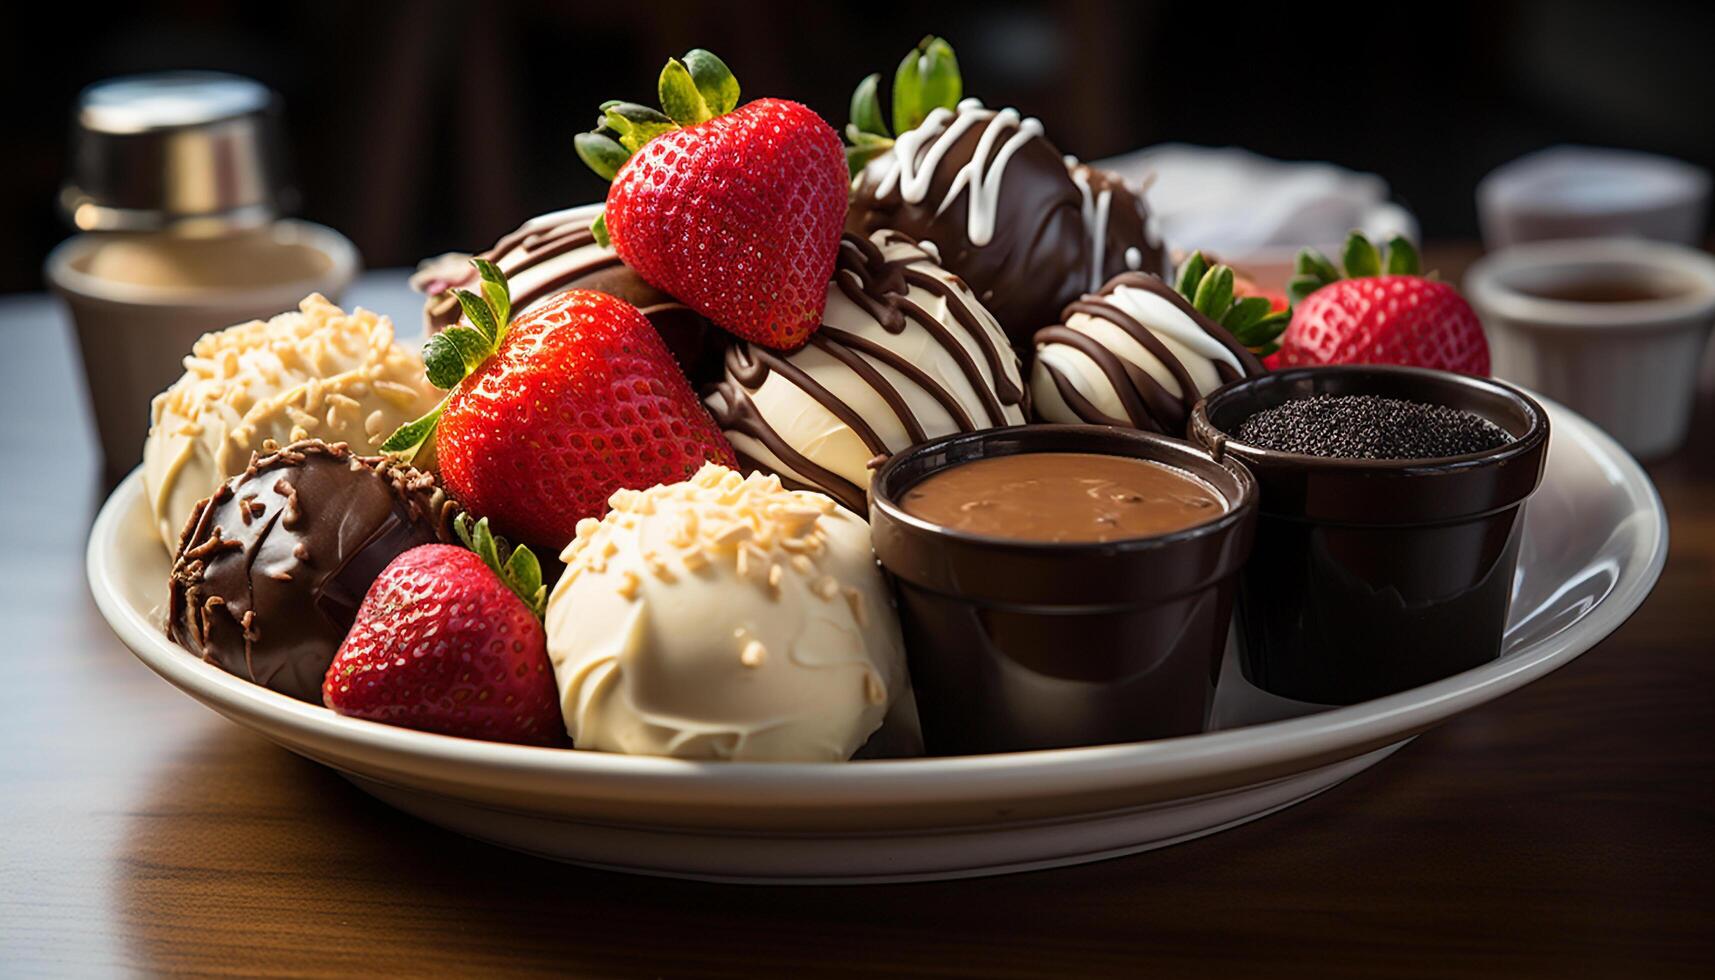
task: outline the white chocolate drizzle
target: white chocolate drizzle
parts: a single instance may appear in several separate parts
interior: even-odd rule
[[[969,161],[955,175],[935,213],[943,213],[965,190],[970,189],[966,236],[976,246],[988,245],[993,236],[1000,192],[1008,161],[1031,138],[1045,134],[1039,119],[1022,117],[1016,109],[989,110],[976,98],[960,101],[956,111],[937,108],[916,128],[898,137],[890,157],[892,164],[879,182],[878,197],[890,194],[896,186],[905,202],[920,204],[925,200],[941,160],[966,130],[991,119]]]
[[[1112,188],[1104,187],[1098,192],[1093,192],[1085,169],[1079,166],[1076,158],[1069,155],[1064,158],[1070,177],[1079,190],[1082,198],[1082,216],[1083,224],[1090,241],[1090,263],[1087,291],[1096,292],[1103,285],[1108,233],[1108,221],[1112,198]],[[1135,253],[1141,262],[1141,253],[1134,247],[1127,250],[1128,264]]]

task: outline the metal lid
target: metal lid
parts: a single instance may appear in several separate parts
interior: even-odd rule
[[[250,79],[221,73],[184,71],[122,77],[97,83],[82,91],[74,115],[71,152],[72,174],[60,193],[61,208],[74,225],[84,231],[146,231],[170,229],[184,234],[216,233],[265,224],[296,205],[296,192],[287,183],[278,98],[266,87]]]

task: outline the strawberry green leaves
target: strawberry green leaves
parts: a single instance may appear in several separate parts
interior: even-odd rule
[[[845,150],[849,173],[854,176],[871,160],[888,150],[894,142],[882,115],[879,96],[880,76],[878,72],[863,79],[854,91],[850,106],[850,121],[844,131],[850,145]]]
[[[1384,275],[1420,275],[1420,259],[1415,247],[1404,237],[1396,235],[1387,242],[1385,249],[1379,249],[1359,231],[1353,230],[1342,249],[1341,267],[1337,267],[1329,259],[1312,249],[1303,250],[1297,258],[1294,277],[1289,284],[1289,292],[1295,304],[1322,287],[1343,278],[1352,279]]]
[[[883,138],[890,138],[891,134],[883,118],[879,97],[880,73],[874,73],[863,79],[854,91],[850,103],[850,121],[846,129],[848,137],[854,137],[858,134],[866,134]]]
[[[423,356],[428,379],[439,389],[448,390],[455,386],[479,366],[491,352],[491,345],[477,329],[461,326],[453,326],[436,335],[425,345]]]
[[[658,110],[637,103],[612,101],[602,105],[602,120],[607,128],[618,134],[618,144],[629,154],[637,152],[649,141],[659,135],[679,128],[679,124],[672,118]]]
[[[731,112],[737,105],[740,93],[739,83],[723,61],[709,51],[700,48],[689,51],[682,59],[669,59],[659,76],[657,90],[662,109],[658,110],[638,103],[613,100],[601,104],[595,130],[574,136],[574,147],[580,159],[605,180],[612,181],[628,159],[657,136]],[[603,240],[604,230],[597,229],[598,240]]]
[[[680,126],[694,125],[709,120],[713,115],[685,65],[677,59],[670,59],[659,77],[658,90],[659,99],[665,113],[672,121]]]
[[[952,47],[940,37],[926,36],[902,61],[895,72],[892,102],[894,131],[901,134],[917,127],[934,108],[954,108],[962,95],[962,81]]]
[[[407,463],[413,462],[419,454],[422,448],[433,436],[445,406],[445,399],[423,416],[403,425],[390,435],[380,448],[382,454],[400,459]]]
[[[594,132],[581,133],[574,137],[574,147],[580,159],[603,179],[611,181],[632,153],[607,131],[599,130]]]
[[[1174,289],[1189,300],[1197,311],[1225,328],[1238,342],[1260,356],[1267,356],[1280,348],[1277,339],[1291,322],[1291,308],[1275,311],[1269,299],[1261,296],[1235,297],[1236,276],[1231,268],[1223,264],[1210,265],[1206,257],[1199,251],[1193,253],[1181,267]]]
[[[881,74],[877,73],[864,78],[854,91],[850,106],[850,121],[845,131],[849,146],[846,152],[849,169],[854,176],[869,162],[892,147],[895,133],[902,134],[916,128],[937,108],[954,109],[962,96],[962,80],[952,47],[943,39],[929,35],[907,54],[895,71],[891,100],[892,128],[891,132],[883,118],[880,95]]]
[[[712,116],[724,115],[736,108],[740,94],[740,86],[733,74],[723,61],[711,52],[698,48],[687,52],[684,63],[698,91],[702,96]]]
[[[479,275],[481,295],[461,289],[454,292],[470,325],[456,324],[431,337],[424,347],[423,358],[428,380],[439,389],[450,391],[494,355],[505,338],[511,320],[511,296],[505,275],[493,262],[473,257],[472,263]],[[433,435],[446,403],[444,399],[427,414],[398,428],[380,447],[382,453],[411,462]]]
[[[1414,246],[1402,236],[1395,235],[1387,244],[1385,273],[1389,274],[1412,275],[1418,274],[1420,269],[1420,258]]]
[[[544,615],[546,596],[539,560],[527,546],[518,545],[507,554],[508,541],[491,533],[487,517],[473,522],[467,513],[459,513],[454,522],[455,532],[467,548],[479,556],[509,590],[518,596],[539,620]]]
[[[481,285],[481,297],[465,289],[455,290],[455,295],[470,326],[455,325],[431,337],[424,348],[424,359],[430,382],[443,390],[450,390],[492,356],[504,339],[511,315],[510,291],[504,273],[490,261],[474,257],[471,264],[477,269]]]
[[[705,49],[692,49],[683,60],[670,59],[659,77],[658,94],[664,113],[680,126],[690,126],[729,112],[736,106],[740,90],[735,77],[718,57]]]

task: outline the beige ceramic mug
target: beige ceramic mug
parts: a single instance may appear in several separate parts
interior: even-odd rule
[[[182,361],[202,333],[294,309],[303,297],[317,291],[336,301],[359,271],[357,249],[344,236],[324,226],[289,220],[219,238],[85,234],[68,239],[48,255],[46,280],[67,305],[79,342],[90,399],[110,480],[123,475],[139,461],[149,425],[151,398],[183,375]]]
[[[1715,257],[1696,249],[1670,243],[1614,238],[1538,242],[1505,248],[1485,256],[1466,274],[1465,289],[1481,316],[1490,341],[1494,376],[1512,381],[1562,402],[1608,431],[1634,456],[1647,459],[1669,454],[1683,444],[1694,405],[1698,375],[1715,315]]]

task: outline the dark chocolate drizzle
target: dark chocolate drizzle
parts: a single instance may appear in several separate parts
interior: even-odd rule
[[[494,246],[476,256],[498,264],[510,279],[525,271],[574,250],[595,244],[591,218],[568,217],[563,220],[534,227],[526,225],[499,239]],[[582,277],[622,263],[616,253],[604,250],[602,254],[577,265],[538,287],[512,296],[513,309],[520,311],[548,296],[566,289]],[[468,288],[476,282],[475,270],[469,270],[461,280],[449,283],[448,288],[430,297],[425,304],[425,317],[431,333],[458,322],[463,314],[452,287]],[[521,248],[519,255],[510,254]]]
[[[1200,312],[1176,290],[1157,275],[1127,271],[1111,278],[1099,293],[1087,294],[1063,310],[1062,323],[1039,330],[1033,338],[1034,345],[1059,344],[1078,350],[1094,362],[1112,386],[1126,412],[1126,418],[1114,419],[1082,395],[1063,372],[1045,363],[1041,363],[1062,399],[1081,421],[1094,424],[1120,425],[1177,436],[1185,434],[1191,410],[1202,396],[1183,362],[1149,329],[1109,299],[1121,286],[1143,290],[1166,299],[1234,356],[1243,372],[1222,360],[1212,361],[1221,383],[1266,372],[1254,353],[1237,341],[1230,332]],[[1176,396],[1137,364],[1115,353],[1095,338],[1064,325],[1078,312],[1113,323],[1157,358],[1177,382],[1181,393]]]
[[[920,367],[887,346],[853,332],[824,324],[812,335],[808,345],[839,361],[871,387],[893,412],[913,444],[947,432],[931,431],[911,409],[905,396],[875,365],[883,365],[908,379],[945,410],[960,433],[1006,425],[1008,407],[1025,408],[1025,388],[1007,370],[1012,351],[998,339],[958,287],[909,264],[926,259],[916,253],[890,262],[877,245],[861,235],[844,234],[833,279],[836,288],[888,333],[899,335],[914,321],[952,358],[982,404],[982,419],[973,418],[956,394]],[[748,344],[736,344],[726,351],[726,377],[716,386],[711,405],[718,424],[726,431],[744,434],[756,440],[788,468],[856,513],[865,514],[865,488],[815,463],[787,443],[754,406],[750,394],[776,371],[849,427],[871,453],[883,457],[905,447],[888,445],[875,428],[798,366],[791,356]],[[951,328],[908,297],[911,287],[921,288],[943,299],[958,329]],[[882,241],[919,246],[915,239],[900,232],[885,232]],[[984,365],[980,365],[960,339],[959,331],[976,341]]]
[[[528,289],[512,294],[512,307],[516,315],[557,294],[576,287],[612,294],[636,306],[653,324],[695,386],[718,377],[724,335],[690,307],[644,281],[610,249],[601,249]],[[510,280],[579,249],[595,245],[591,214],[566,212],[546,223],[536,219],[503,237],[479,256],[497,264]],[[467,264],[454,279],[441,280],[442,289],[426,298],[424,312],[426,331],[431,334],[459,322],[463,313],[453,289],[474,287],[477,274]]]
[[[171,577],[167,632],[180,645],[230,673],[301,700],[320,704],[322,679],[372,582],[395,556],[420,544],[455,542],[452,522],[458,508],[428,473],[381,459],[357,457],[344,445],[305,440],[253,457],[247,469],[198,504],[184,531]]]

